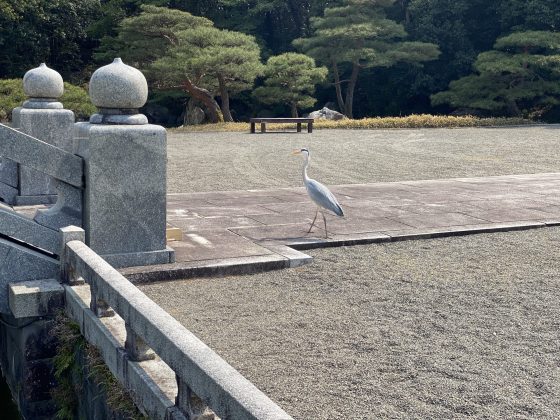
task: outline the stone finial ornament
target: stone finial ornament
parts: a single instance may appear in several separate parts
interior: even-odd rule
[[[62,104],[55,100],[61,97],[64,92],[64,85],[62,77],[58,72],[46,66],[43,62],[39,67],[32,69],[25,73],[23,80],[23,84],[24,92],[30,99],[23,104],[23,108],[46,109],[59,109],[63,108]]]
[[[39,67],[33,69],[26,72],[23,78],[23,85],[25,94],[31,98],[43,98],[56,99],[61,97],[64,92],[64,86],[62,76],[56,71],[46,66],[43,62]]]
[[[146,79],[140,71],[133,67],[124,64],[120,58],[115,58],[113,62],[96,70],[92,75],[89,86],[89,92],[92,103],[99,108],[99,113],[91,116],[90,123],[119,124],[130,124],[135,125],[147,123],[147,118],[143,115],[138,113],[138,109],[146,103],[148,95],[148,88]]]

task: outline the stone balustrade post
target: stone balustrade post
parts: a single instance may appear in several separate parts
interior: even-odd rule
[[[72,285],[83,284],[83,280],[81,280],[76,276],[72,267],[67,263],[66,250],[66,244],[71,241],[77,240],[85,243],[85,234],[84,230],[76,226],[68,226],[60,229],[61,239],[61,245],[59,253],[60,263],[60,279],[62,283]]]
[[[145,343],[143,339],[136,334],[128,323],[125,323],[126,332],[125,349],[127,350],[130,360],[140,362],[140,361],[153,360],[156,356],[153,350]]]
[[[63,104],[58,101],[64,90],[63,80],[60,74],[43,63],[39,67],[29,71],[24,75],[23,82],[24,91],[28,98],[21,107],[15,108],[12,113],[12,126],[18,130],[71,153],[74,152],[73,136],[75,117],[73,112],[63,108]],[[0,158],[0,198],[9,204],[16,205],[53,204],[57,198],[57,192],[55,180],[46,175],[5,158]]]
[[[178,407],[181,412],[185,414],[186,418],[190,419],[205,420],[215,420],[217,417],[213,411],[193,392],[186,382],[176,375],[176,379],[178,387],[178,392],[176,399],[175,406]]]
[[[146,79],[140,71],[123,63],[119,58],[112,63],[97,70],[92,76],[89,87],[91,100],[100,111],[91,117],[89,123],[78,123],[76,132],[78,144],[77,154],[84,158],[85,187],[83,201],[83,227],[86,233],[86,243],[112,265],[116,267],[157,264],[174,262],[174,251],[166,246],[166,132],[163,127],[149,124],[146,117],[137,111],[147,100],[148,91]]]

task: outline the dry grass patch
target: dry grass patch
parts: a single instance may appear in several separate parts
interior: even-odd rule
[[[393,128],[397,129],[408,128],[449,128],[472,127],[508,126],[517,125],[529,125],[535,122],[520,118],[481,118],[470,116],[445,116],[423,115],[412,115],[404,117],[381,117],[358,119],[348,119],[337,121],[318,120],[314,124],[314,128],[321,129],[389,129]],[[202,132],[221,131],[243,132],[249,130],[249,123],[245,122],[239,122],[235,123],[221,123],[179,127],[172,130],[179,132]],[[267,124],[267,130],[275,131],[286,130],[295,130],[295,124]]]

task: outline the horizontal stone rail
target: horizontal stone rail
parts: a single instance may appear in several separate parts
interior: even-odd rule
[[[17,213],[11,209],[0,205],[0,231],[2,235],[12,238],[49,252],[50,254],[58,255],[61,247],[61,237],[60,232],[38,224],[35,221]]]
[[[79,188],[83,187],[83,159],[80,157],[21,132],[5,125],[0,124],[0,156],[14,161],[48,175],[63,182]]]
[[[119,351],[125,352],[129,361],[144,362],[154,358],[154,352],[176,374],[177,396],[174,408],[178,414],[174,414],[167,409],[167,413],[154,413],[154,407],[165,405],[157,390],[152,392],[152,396],[141,397],[142,401],[150,402],[143,409],[155,418],[191,418],[196,411],[196,400],[212,410],[222,419],[292,419],[289,415],[182,325],[144,294],[80,240],[70,240],[64,245],[61,260],[63,282],[71,283],[81,277],[89,285],[91,294],[90,313],[102,317],[110,315],[113,310],[125,321],[126,337],[124,349],[100,352],[110,358],[115,358]],[[127,379],[129,389],[133,396],[154,388],[143,380],[140,389],[134,387],[139,381]],[[92,335],[92,328],[84,325],[90,342],[106,340]],[[116,360],[106,361],[109,367],[121,364]],[[73,302],[77,301],[71,292],[66,294]],[[119,347],[116,341],[112,347]],[[78,322],[84,322],[83,316]],[[79,312],[79,308],[72,311]]]

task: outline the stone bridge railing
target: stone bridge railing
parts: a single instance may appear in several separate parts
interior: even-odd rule
[[[130,392],[135,402],[151,419],[190,419],[205,413],[212,419],[212,411],[221,419],[290,419],[291,417],[233,368],[177,321],[151,300],[83,242],[83,231],[75,227],[62,228],[64,245],[61,255],[62,279],[65,284],[66,308],[69,317],[78,323],[85,338],[98,348],[109,369]]]

